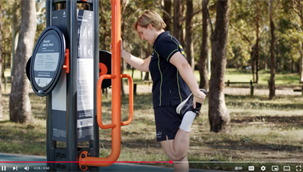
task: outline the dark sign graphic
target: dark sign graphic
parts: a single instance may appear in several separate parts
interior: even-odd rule
[[[65,57],[65,40],[64,36],[58,28],[54,26],[50,26],[45,29],[39,38],[33,52],[30,63],[30,75],[32,87],[35,93],[39,96],[45,96],[49,94],[53,89],[56,85],[61,74],[62,67],[64,63]]]

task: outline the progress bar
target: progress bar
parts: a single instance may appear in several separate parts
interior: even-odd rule
[[[272,161],[274,162],[268,161],[256,161],[252,162],[248,161],[237,161],[231,162],[227,161],[209,160],[211,161],[188,161],[188,163],[192,164],[202,163],[205,164],[212,164],[210,163],[219,164],[249,164],[254,163],[254,164],[258,163],[262,164],[267,163],[277,163],[279,164],[284,163],[288,163],[303,164],[303,161],[300,162],[296,161]],[[171,161],[83,161],[86,163],[128,163],[147,164],[164,164],[183,163],[187,163],[186,161],[175,161],[169,160]],[[0,163],[79,163],[82,161],[0,161]]]
[[[134,163],[149,164],[147,163],[155,164],[159,163],[164,164],[162,163],[166,164],[165,163],[173,164],[173,161],[83,161],[86,163]],[[0,161],[0,165],[2,163],[79,163],[82,161]]]

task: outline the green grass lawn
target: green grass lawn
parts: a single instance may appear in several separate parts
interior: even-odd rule
[[[230,69],[226,69],[225,81],[226,83],[229,79],[231,82],[249,82],[254,79],[251,73],[251,70],[244,70]],[[284,87],[293,86],[299,86],[299,74],[295,73],[276,73],[275,76],[275,84],[278,86],[286,86]],[[270,71],[268,70],[263,70],[259,71],[259,81],[257,85],[255,84],[257,86],[261,87],[268,86],[268,81],[270,78]],[[140,81],[141,79],[141,72],[137,70],[134,70],[134,74],[133,77],[134,81]],[[197,81],[199,82],[200,80],[199,75],[199,71],[195,70],[194,73]],[[127,70],[123,73],[126,73],[132,75],[132,71],[131,70]],[[143,71],[143,73],[145,77],[145,73]]]
[[[233,170],[236,164],[240,164],[245,172],[248,166],[253,164],[258,170],[264,164],[267,169],[271,169],[271,165],[279,165],[280,169],[283,169],[283,165],[288,165],[297,164],[293,162],[302,162],[303,156],[303,96],[278,96],[273,100],[268,100],[268,95],[252,96],[245,95],[241,96],[230,95],[226,95],[225,100],[227,108],[230,114],[231,122],[231,133],[211,133],[208,118],[208,99],[204,104],[199,118],[194,121],[190,135],[191,139],[188,157],[191,168],[208,169]],[[161,148],[160,144],[156,141],[152,102],[152,97],[151,93],[135,95],[134,102],[134,118],[130,125],[122,127],[122,143],[119,161],[169,161]],[[0,152],[36,155],[46,155],[46,115],[45,98],[36,96],[32,92],[30,95],[32,110],[36,123],[26,125],[13,123],[9,121],[9,114],[8,110],[9,94],[3,93],[4,118],[0,123]],[[109,155],[111,151],[111,130],[100,130],[100,156],[105,157]],[[104,124],[110,123],[111,118],[111,97],[107,98],[103,97],[102,110]],[[243,81],[249,77],[250,73],[236,71],[232,70],[228,70],[226,77],[233,81],[239,80]],[[298,77],[292,74],[282,74],[276,76],[277,81],[286,84],[293,84],[298,83]],[[123,120],[127,119],[128,115],[128,96],[122,98],[121,111]],[[135,80],[140,78],[140,73],[135,71]],[[266,76],[262,78],[262,82],[266,82]],[[169,164],[161,164],[167,166],[172,166]],[[292,165],[292,171],[296,171]],[[264,75],[269,75],[264,72]]]
[[[299,83],[299,74],[297,73],[276,73],[275,76],[275,84],[281,86],[297,86]],[[241,70],[231,69],[227,69],[225,79],[226,82],[227,80],[234,81],[241,81],[248,82],[253,79],[251,72],[251,70]],[[259,82],[258,84],[265,86],[269,85],[268,84],[268,80],[270,79],[270,71],[268,70],[261,70],[259,73]]]

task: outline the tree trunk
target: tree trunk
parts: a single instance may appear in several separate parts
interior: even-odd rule
[[[253,77],[253,81],[256,82],[255,69],[255,59],[256,55],[255,57],[256,51],[256,45],[254,45],[252,46],[251,59],[251,69]]]
[[[172,22],[171,13],[172,9],[171,7],[172,5],[171,0],[164,0],[164,6],[163,19],[166,24],[167,25],[165,30],[170,31],[171,33],[172,29],[171,26]]]
[[[21,23],[20,34],[16,54],[14,61],[14,68],[13,72],[14,80],[12,84],[12,90],[11,90],[9,106],[10,112],[10,119],[12,122],[25,123],[29,123],[34,122],[34,118],[32,114],[31,109],[30,101],[28,93],[29,84],[28,80],[26,76],[25,68],[27,60],[31,55],[34,43],[35,34],[37,22],[36,24],[36,17],[35,0],[28,0],[26,1],[21,1],[21,14],[22,18]]]
[[[106,32],[107,22],[105,18],[102,14],[105,14],[105,11],[102,3],[101,0],[99,0],[99,9],[101,13],[99,20],[100,26],[101,27],[102,27],[104,32],[102,33],[101,29],[100,28],[99,33],[101,36],[99,37],[99,41],[101,45],[100,49],[101,48],[102,50],[106,50],[107,48],[107,46],[106,41],[108,37],[108,33]],[[121,30],[125,30],[123,28],[123,24],[122,22]],[[123,41],[123,34],[121,36]]]
[[[200,83],[199,87],[204,89],[207,90],[208,88],[208,77],[207,62],[209,50],[209,36],[208,21],[207,11],[205,11],[209,9],[205,9],[207,8],[208,8],[209,0],[205,0],[206,5],[207,7],[205,8],[205,6],[203,4],[202,17],[203,22],[202,27],[202,41],[200,54],[199,61],[198,67],[199,66],[200,79]]]
[[[192,32],[193,32],[192,22],[193,14],[193,1],[191,0],[187,0],[186,3],[187,10],[186,11],[186,32],[185,41],[186,39],[185,50],[187,59],[193,70],[194,70],[195,63],[194,62],[194,50],[192,38],[193,36]]]
[[[300,56],[300,82],[303,82],[303,44],[300,40],[299,48]]]
[[[182,0],[174,0],[174,15],[173,20],[174,18],[173,25],[173,34],[175,38],[176,36],[176,38],[181,44],[182,45],[184,46],[183,35],[182,25],[183,21],[183,13],[182,4]]]
[[[151,54],[151,48],[152,48],[150,44],[149,43],[146,50],[146,54],[145,57],[149,57]],[[149,72],[146,72],[144,78],[144,80],[149,81],[150,76],[149,78],[150,75]]]
[[[270,30],[272,38],[271,40],[270,53],[270,60],[271,76],[269,82],[269,99],[273,99],[275,96],[275,56],[274,52],[275,42],[275,32],[274,34],[275,28],[273,20],[273,0],[270,0],[270,4],[269,5],[270,11],[269,15],[270,19]]]
[[[11,67],[11,77],[12,75],[11,81],[12,83],[13,77],[14,64],[13,62],[15,57],[16,49],[16,44],[18,32],[20,25],[18,23],[17,18],[17,14],[15,13],[13,13],[12,20],[12,50]],[[19,10],[19,5],[20,5],[17,0],[14,0],[13,10],[16,11],[17,11],[18,8]]]
[[[300,51],[301,53],[300,52],[301,57],[300,55],[301,59],[300,57],[301,61],[301,65],[300,65],[302,69],[301,68],[300,75],[300,82],[303,82],[303,44],[301,41],[300,43],[301,47]],[[301,5],[301,3],[302,2],[298,1],[299,10],[301,22],[301,29],[303,26],[303,9]]]
[[[259,29],[260,13],[260,4],[259,0],[257,0],[257,8],[256,12],[257,10],[256,23],[256,45],[255,52],[256,68],[256,83],[258,83],[259,77],[259,57],[260,59],[259,52]]]
[[[0,32],[0,116],[0,120],[3,120],[3,104],[2,99],[3,101],[2,96],[2,67],[3,63],[2,52],[2,32]],[[0,31],[2,30],[2,15],[1,0],[0,3]]]
[[[212,37],[212,44],[211,42],[212,50],[212,65],[210,85],[209,96],[209,113],[210,131],[215,132],[230,132],[230,118],[228,110],[225,103],[225,99],[223,91],[224,87],[225,74],[226,68],[226,51],[228,34],[229,20],[229,12],[230,0],[223,1],[219,0],[217,2],[217,7],[216,24],[214,34]]]

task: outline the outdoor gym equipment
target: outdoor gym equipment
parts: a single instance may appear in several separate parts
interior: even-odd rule
[[[26,68],[27,75],[31,82],[32,87],[35,93],[39,96],[46,96],[47,118],[47,160],[50,171],[87,171],[99,171],[99,167],[104,167],[113,164],[118,158],[120,154],[121,144],[121,126],[127,125],[131,123],[133,114],[133,85],[131,76],[126,74],[121,74],[121,27],[120,0],[111,0],[112,24],[112,54],[103,50],[99,51],[99,43],[98,39],[99,31],[99,0],[46,0],[46,28],[40,36],[35,46],[32,56],[28,62]],[[101,111],[102,103],[102,97],[101,88],[112,86],[112,123],[105,125],[102,122],[102,115]],[[102,129],[112,129],[112,143],[111,154],[107,157],[103,158],[99,157],[99,130],[98,126]],[[129,82],[129,117],[127,121],[121,122],[121,78],[127,78]],[[81,142],[87,142],[88,147],[81,147],[77,145]]]

